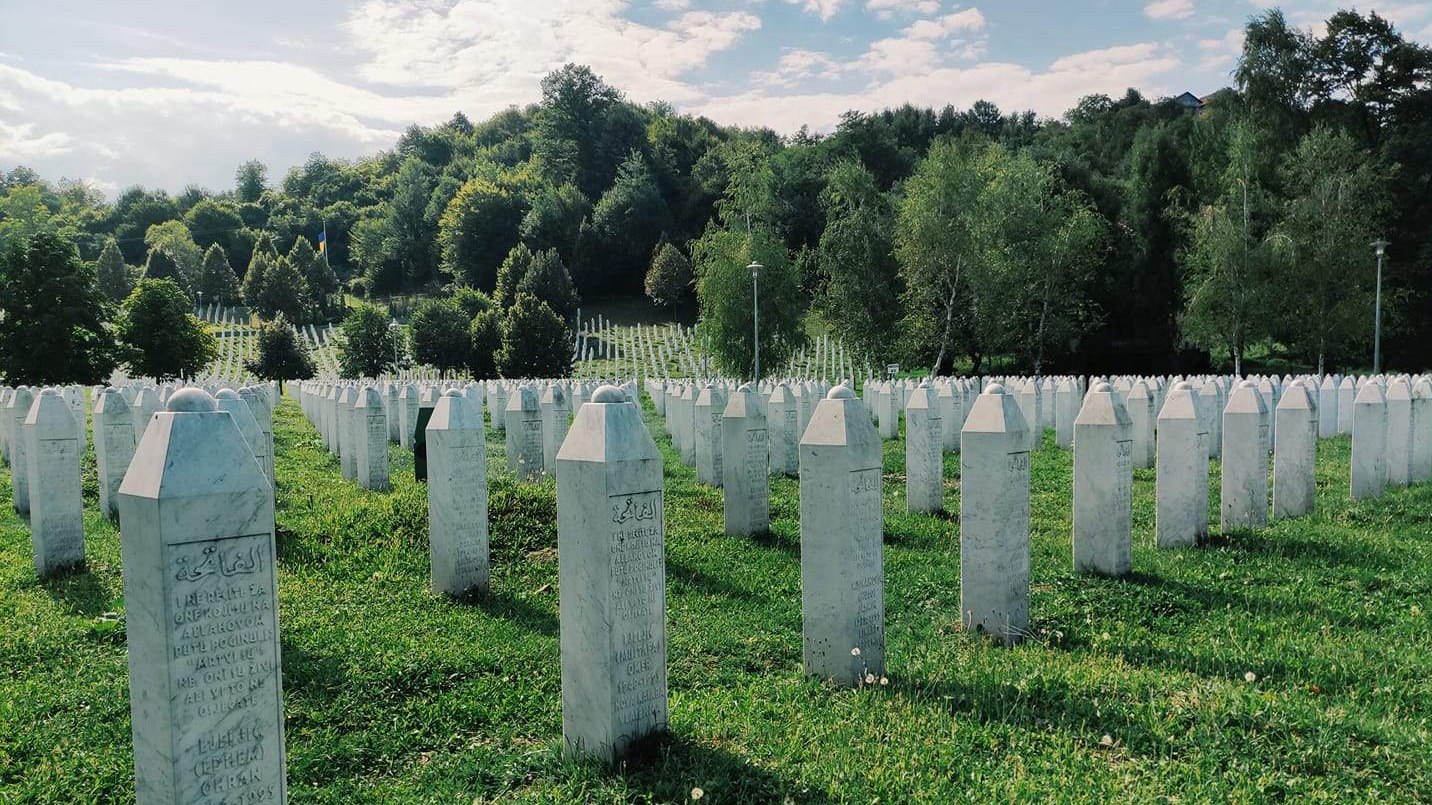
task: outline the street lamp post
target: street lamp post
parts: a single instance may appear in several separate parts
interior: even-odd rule
[[[1383,260],[1389,242],[1380,238],[1370,244],[1374,249],[1377,257],[1374,323],[1374,346],[1373,369],[1374,375],[1379,374],[1381,370],[1381,284]]]
[[[396,376],[398,368],[399,358],[399,346],[400,326],[394,317],[389,326],[389,330],[392,335],[393,349],[394,353],[393,364],[393,374]]]
[[[753,294],[753,353],[754,357],[753,382],[759,384],[760,375],[758,293],[758,276],[763,266],[754,260],[747,268],[751,271]]]

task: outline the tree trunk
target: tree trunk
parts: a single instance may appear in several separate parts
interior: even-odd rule
[[[940,368],[944,363],[953,327],[953,311],[957,295],[957,288],[952,285],[949,295],[945,303],[945,323],[940,342],[940,349],[932,372],[937,375]]]

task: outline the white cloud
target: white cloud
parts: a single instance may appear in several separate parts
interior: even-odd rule
[[[928,15],[937,13],[941,7],[940,0],[866,0],[865,9],[876,14],[882,18],[888,18],[898,13],[903,14],[913,13]]]
[[[480,115],[533,100],[533,91],[543,75],[567,62],[586,63],[609,82],[640,100],[663,99],[678,103],[698,97],[698,92],[682,80],[683,74],[706,63],[710,56],[735,44],[744,33],[760,28],[760,18],[749,12],[690,11],[661,28],[635,23],[621,17],[627,5],[623,0],[464,0],[416,5],[396,0],[367,0],[344,25],[365,59],[359,66],[359,75],[371,81],[405,87],[445,88],[456,93],[467,109]]]
[[[1006,111],[1032,110],[1047,117],[1060,115],[1081,97],[1095,92],[1119,96],[1130,85],[1157,91],[1150,83],[1180,67],[1180,62],[1155,44],[1139,44],[1078,53],[1057,60],[1041,72],[1013,63],[989,62],[966,67],[939,67],[879,79],[857,92],[775,94],[759,89],[735,95],[711,98],[694,105],[694,110],[724,123],[766,126],[789,133],[808,123],[815,130],[831,130],[842,112],[850,109],[875,110],[908,103],[939,108],[949,104],[962,108],[980,99],[991,100]]]
[[[1245,35],[1244,29],[1240,27],[1229,30],[1223,37],[1198,40],[1197,45],[1200,52],[1200,59],[1197,66],[1200,71],[1211,72],[1226,72],[1232,69],[1233,65],[1241,54]]]
[[[774,70],[752,73],[752,83],[759,86],[776,87],[791,87],[803,81],[815,79],[826,79],[838,77],[843,66],[824,53],[797,48],[787,48],[783,52]]]
[[[789,4],[801,6],[804,10],[816,14],[824,21],[831,19],[840,9],[845,0],[785,0]]]
[[[986,24],[985,18],[978,8],[971,8],[949,14],[937,19],[918,20],[902,32],[907,38],[929,40],[939,39],[959,32],[975,32],[982,31]]]
[[[1145,4],[1144,13],[1148,18],[1156,20],[1179,20],[1186,19],[1194,15],[1195,11],[1192,0],[1157,0]]]
[[[656,0],[653,4],[656,8],[669,11],[675,11],[686,10],[690,4],[690,0]]]

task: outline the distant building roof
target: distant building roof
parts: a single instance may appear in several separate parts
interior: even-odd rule
[[[1188,109],[1195,110],[1202,108],[1206,103],[1205,99],[1200,98],[1189,92],[1185,91],[1174,99],[1178,103],[1182,106]]]

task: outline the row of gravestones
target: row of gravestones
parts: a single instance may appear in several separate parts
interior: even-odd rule
[[[239,794],[247,801],[282,801],[284,794],[273,541],[273,493],[259,444],[243,434],[240,409],[226,410],[201,390],[174,393],[166,411],[152,418],[120,491],[139,801],[192,801]],[[626,387],[597,389],[557,448],[560,581],[572,604],[561,611],[564,733],[571,750],[610,759],[647,734],[665,729],[666,707],[663,492],[660,458]],[[884,670],[880,437],[869,412],[846,386],[837,386],[812,408],[800,439],[804,660],[808,673],[855,686]],[[1017,642],[1028,620],[1029,431],[1015,396],[996,383],[975,398],[961,427],[961,608],[965,625]],[[1127,510],[1124,476],[1132,469],[1132,424],[1116,391],[1099,381],[1087,395],[1075,422],[1076,463],[1115,465],[1107,496]],[[466,387],[443,391],[424,430],[441,456],[430,469],[475,462],[483,449],[481,405]],[[1203,465],[1203,495],[1206,491],[1207,433],[1193,386],[1183,381],[1171,387],[1159,416],[1159,498],[1165,494],[1164,452],[1180,452],[1171,465]],[[1231,392],[1223,417],[1226,449],[1252,443],[1251,455],[1266,463],[1265,441],[1238,435],[1270,429],[1257,387],[1244,383]],[[737,389],[722,406],[721,434],[759,456],[767,400],[748,385]],[[1378,379],[1360,391],[1353,421],[1355,465],[1369,443],[1388,444],[1387,402]],[[493,385],[494,394],[509,392],[503,429],[524,431],[524,414],[540,409],[534,385]],[[486,506],[447,517],[454,529],[486,527]],[[768,459],[740,461],[733,476],[764,484]],[[1279,410],[1315,411],[1301,383],[1294,383]],[[376,388],[369,386],[353,408],[382,406]],[[932,410],[933,387],[926,382],[912,396]],[[443,556],[435,544],[433,565],[461,564],[463,557]],[[445,430],[468,452],[445,449]],[[486,486],[479,473],[460,494]],[[41,411],[63,397],[41,394]],[[1311,434],[1315,416],[1304,414],[1302,432]],[[328,396],[304,388],[311,404]]]
[[[0,457],[11,469],[12,507],[29,520],[34,565],[41,578],[83,562],[85,553],[81,461],[90,443],[90,419],[84,386],[36,388],[0,386]],[[118,493],[137,446],[157,412],[177,386],[129,386],[93,388],[93,437],[100,513],[111,519],[119,517]],[[238,390],[213,388],[223,409],[233,411],[254,454],[263,462],[266,476],[272,478],[272,410],[275,399],[274,386],[255,386]]]

